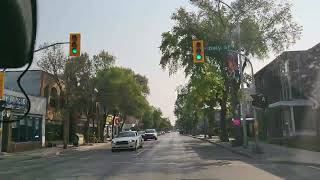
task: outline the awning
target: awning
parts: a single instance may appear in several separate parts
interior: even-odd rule
[[[269,108],[283,107],[292,106],[312,106],[315,104],[312,101],[303,99],[295,99],[297,100],[287,101],[279,101],[275,103],[271,104],[269,104]]]

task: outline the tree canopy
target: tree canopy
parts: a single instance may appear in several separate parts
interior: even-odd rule
[[[172,29],[166,32],[162,33],[162,41],[160,47],[162,55],[160,62],[161,67],[168,70],[170,75],[176,73],[179,69],[183,69],[186,76],[190,77],[190,83],[178,94],[175,113],[180,121],[190,119],[197,122],[197,113],[189,113],[193,111],[197,112],[197,107],[200,107],[210,102],[219,102],[221,110],[221,127],[223,135],[223,139],[226,140],[226,122],[228,100],[232,99],[233,110],[235,110],[237,101],[237,92],[239,88],[239,81],[230,76],[227,71],[227,58],[230,53],[226,51],[216,52],[205,51],[205,64],[193,64],[192,40],[204,40],[205,46],[220,46],[227,45],[231,46],[234,50],[238,50],[240,46],[243,53],[249,56],[261,58],[267,56],[269,52],[281,52],[293,44],[300,38],[302,29],[294,20],[291,11],[292,4],[285,0],[236,0],[227,6],[220,1],[200,0],[190,0],[190,3],[197,9],[194,11],[188,11],[184,8],[179,8],[172,14],[171,18],[174,22]],[[209,73],[213,68],[214,78],[208,78],[205,74]],[[212,86],[211,81],[216,83],[218,79],[220,82]],[[200,95],[195,87],[199,88]]]

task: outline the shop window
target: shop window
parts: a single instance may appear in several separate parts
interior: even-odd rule
[[[30,118],[30,116],[27,120],[27,141],[34,141],[34,131],[33,118]]]
[[[12,124],[12,140],[16,142],[20,141],[19,140],[19,122],[15,122],[13,123]]]
[[[40,141],[41,139],[41,118],[39,117],[31,117],[29,116],[25,119],[23,119],[18,122],[13,123],[12,126],[12,141],[17,142],[37,141]]]

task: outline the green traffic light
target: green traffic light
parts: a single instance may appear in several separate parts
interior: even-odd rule
[[[197,60],[201,60],[202,58],[202,57],[199,53],[196,57]]]
[[[73,48],[72,51],[73,54],[76,54],[78,52],[76,48]]]

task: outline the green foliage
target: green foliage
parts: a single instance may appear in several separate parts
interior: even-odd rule
[[[139,74],[135,74],[135,78],[137,82],[142,88],[143,95],[146,96],[150,94],[150,90],[148,84],[148,78],[145,76]]]
[[[94,67],[95,72],[100,71],[106,70],[113,66],[115,62],[116,57],[112,55],[107,52],[108,51],[102,50],[98,55],[94,55],[92,59],[93,65],[93,69]]]
[[[190,80],[187,86],[179,90],[175,107],[175,114],[177,117],[177,125],[184,128],[193,129],[203,114],[201,108],[206,105],[212,108],[219,102],[221,109],[221,128],[226,134],[226,128],[225,123],[229,102],[232,98],[233,111],[236,106],[236,100],[235,96],[239,88],[239,84],[226,74],[226,53],[206,53],[206,60],[205,64],[193,64],[192,57],[192,40],[201,39],[205,41],[205,46],[210,45],[219,46],[224,44],[228,44],[238,49],[241,41],[241,48],[245,54],[253,56],[262,57],[266,56],[269,51],[279,52],[287,48],[301,37],[301,28],[298,24],[294,22],[291,12],[291,5],[287,1],[267,0],[237,0],[233,2],[227,7],[218,1],[202,0],[191,0],[191,4],[197,8],[196,11],[189,12],[184,8],[180,8],[173,13],[171,18],[175,23],[170,31],[162,33],[162,41],[160,47],[162,55],[160,62],[161,68],[169,70],[169,74],[173,74],[180,69],[184,69],[186,76],[190,76]],[[229,98],[230,90],[233,97]],[[240,41],[237,37],[241,33]],[[246,76],[246,80],[251,80]],[[240,25],[240,29],[236,28]]]
[[[98,96],[103,103],[107,109],[111,111],[116,110],[125,115],[131,115],[140,118],[143,114],[145,110],[148,106],[148,103],[144,95],[145,91],[147,84],[142,85],[136,81],[136,75],[131,69],[116,67],[112,67],[106,70],[98,71],[96,79],[97,87],[99,91]],[[146,81],[148,80],[144,77]]]

